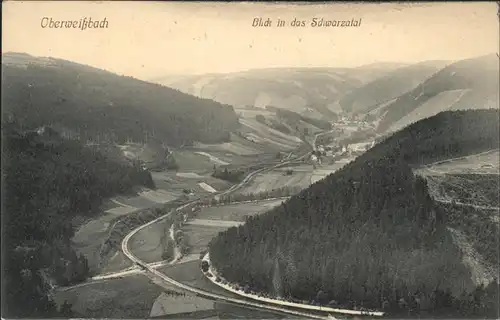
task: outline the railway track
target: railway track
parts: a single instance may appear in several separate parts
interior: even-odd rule
[[[166,214],[136,228],[126,235],[121,244],[122,251],[126,257],[141,268],[146,271],[146,275],[153,280],[161,279],[167,283],[202,297],[231,303],[247,307],[272,311],[306,318],[317,319],[332,319],[332,317],[298,311],[287,308],[230,297],[223,295],[217,294],[203,290],[184,284],[171,278],[160,272],[137,257],[129,250],[128,243],[133,236],[141,230],[153,224],[163,220],[175,213],[187,208],[198,204],[201,199],[197,199],[180,206]],[[300,157],[283,162],[267,168],[262,168],[252,172],[245,177],[243,181],[238,184],[234,185],[226,191],[217,194],[217,196],[225,195],[234,192],[247,184],[256,175],[265,171],[288,165],[294,162],[299,161],[310,155],[310,151]]]
[[[122,240],[122,250],[126,257],[145,271],[147,276],[154,280],[160,279],[160,280],[184,290],[194,293],[200,297],[227,302],[251,308],[255,308],[307,318],[316,319],[336,319],[331,315],[322,315],[295,310],[273,304],[262,303],[250,301],[244,299],[234,298],[223,295],[210,292],[184,284],[173,279],[160,272],[137,257],[129,250],[128,245],[129,240],[139,231],[170,216],[175,213],[187,208],[200,204],[203,199],[197,199],[180,206],[166,214],[134,229]],[[316,141],[319,136],[329,133],[323,132],[315,135],[313,143],[305,142],[312,150],[300,156],[275,164],[254,170],[245,177],[242,181],[223,192],[218,193],[213,197],[219,197],[234,192],[243,187],[253,179],[258,174],[278,168],[300,163],[309,156],[316,150]]]

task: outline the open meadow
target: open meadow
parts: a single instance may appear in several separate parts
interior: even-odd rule
[[[271,200],[267,201],[260,201],[252,203],[239,203],[226,205],[222,206],[218,206],[203,208],[197,213],[196,218],[201,219],[239,221],[245,221],[246,217],[263,213],[280,204],[281,204],[282,200]]]
[[[63,304],[65,300],[72,305],[77,317],[88,318],[147,318],[149,314],[154,301],[165,289],[153,284],[145,275],[134,275],[118,279],[106,280],[88,284],[64,291],[57,291],[53,294],[55,301],[59,304]]]
[[[417,171],[425,175],[440,174],[500,174],[500,150],[492,150],[487,152],[483,152],[475,155],[442,161],[425,167]]]
[[[167,222],[163,221],[151,225],[142,229],[131,238],[129,242],[129,249],[140,259],[148,263],[156,262],[163,260],[162,255],[164,248],[165,240],[169,235],[170,221]]]
[[[318,165],[315,170],[312,164],[304,164],[279,168],[258,174],[250,183],[243,188],[239,189],[238,193],[256,193],[264,191],[268,191],[285,187],[296,188],[306,188],[310,185],[322,179],[342,167],[346,163],[336,162],[335,163]]]

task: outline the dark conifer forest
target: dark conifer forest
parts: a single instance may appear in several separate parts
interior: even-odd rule
[[[411,125],[378,144],[339,171],[319,181],[263,215],[251,217],[244,226],[229,228],[211,242],[210,255],[213,265],[228,281],[240,284],[259,294],[275,296],[315,304],[384,310],[399,316],[431,315],[460,316],[497,316],[498,304],[490,303],[499,292],[495,282],[487,288],[474,288],[469,271],[462,262],[462,255],[446,228],[447,212],[430,198],[425,178],[413,175],[412,167],[440,160],[498,148],[499,142],[499,110],[445,112]]]
[[[97,151],[81,145],[77,141],[64,139],[55,131],[47,127],[43,133],[32,131],[22,131],[15,123],[4,123],[2,130],[2,222],[3,311],[3,316],[46,318],[61,315],[49,297],[51,285],[70,285],[84,280],[90,275],[86,259],[83,255],[78,255],[69,245],[74,233],[72,219],[78,216],[85,217],[96,215],[104,198],[122,193],[133,192],[134,186],[144,186],[154,188],[154,183],[149,172],[131,164],[119,163],[110,160]]]
[[[237,118],[233,108],[207,99],[202,99],[182,93],[174,89],[128,77],[68,61],[57,59],[36,58],[25,54],[7,53],[2,56],[2,74],[2,109],[5,116],[13,117],[26,128],[34,128],[44,125],[59,126],[78,135],[82,140],[102,138],[114,142],[123,142],[129,139],[143,142],[146,136],[157,138],[171,146],[178,146],[198,141],[210,143],[228,141],[230,132],[239,126]]]

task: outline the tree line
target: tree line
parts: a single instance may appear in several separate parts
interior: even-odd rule
[[[470,272],[462,262],[461,253],[446,228],[449,213],[431,199],[425,178],[413,175],[412,166],[498,147],[498,111],[462,111],[443,113],[412,125],[383,141],[338,171],[295,195],[281,205],[260,216],[252,216],[243,226],[230,228],[211,241],[210,255],[213,265],[228,281],[271,296],[317,304],[354,308],[382,309],[396,316],[438,315],[451,316],[495,316],[499,304],[493,302],[499,286],[495,282],[486,287],[475,287]]]
[[[89,274],[89,267],[84,255],[78,255],[71,247],[71,239],[74,234],[73,218],[84,216],[88,217],[97,214],[103,199],[119,193],[132,192],[134,186],[140,185],[150,187],[155,187],[149,172],[125,163],[113,162],[95,150],[83,146],[75,141],[62,139],[58,133],[50,130],[40,133],[21,130],[16,123],[3,123],[2,153],[3,173],[4,178],[2,221],[4,228],[3,238],[5,254],[3,264],[5,272],[4,281],[5,307],[2,311],[5,317],[54,317],[60,313],[48,294],[51,286],[73,284],[86,279]]]
[[[270,190],[264,190],[259,192],[249,193],[238,193],[222,195],[217,198],[205,199],[203,203],[205,205],[211,205],[228,204],[236,202],[260,200],[264,200],[272,198],[277,198],[288,197],[298,193],[303,189],[298,186],[290,187],[289,185],[284,187],[278,188]]]
[[[130,138],[136,141],[142,141],[147,137],[164,141],[173,146],[191,144],[194,140],[209,143],[229,141],[230,135],[239,125],[237,116],[232,107],[207,99],[198,98],[158,84],[151,83],[63,60],[53,59],[51,67],[32,63],[25,68],[2,64],[4,93],[3,102],[3,109],[6,115],[14,118],[26,128],[34,128],[44,125],[58,125],[74,133],[84,141],[105,135],[111,142],[123,143]]]
[[[218,168],[214,166],[213,173],[212,171],[212,176],[219,179],[228,181],[234,183],[238,183],[242,181],[245,175],[245,170],[242,170],[237,168],[231,169],[226,168],[228,167],[222,168]]]

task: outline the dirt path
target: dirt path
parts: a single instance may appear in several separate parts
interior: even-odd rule
[[[225,227],[229,228],[235,226],[239,226],[245,223],[242,221],[237,221],[221,220],[217,220],[197,219],[191,219],[185,224],[190,225],[194,225],[212,227]]]
[[[450,163],[450,162],[477,157],[499,152],[500,149],[494,149],[486,151],[467,156],[453,158],[432,163],[415,170],[418,173],[424,175],[428,183],[429,191],[434,200],[438,202],[450,204],[452,203],[456,205],[469,207],[484,210],[494,211],[490,218],[493,223],[499,223],[500,221],[499,215],[500,207],[487,205],[480,205],[462,202],[447,193],[441,185],[440,176],[442,177],[449,172],[437,170],[433,166]],[[464,189],[461,184],[453,183],[454,188]],[[490,173],[480,172],[480,174],[493,174],[498,175],[498,173]]]
[[[436,180],[436,176],[426,176],[426,181],[427,179],[429,189],[429,193],[434,201],[447,204],[452,204],[465,207],[473,208],[481,210],[486,210],[490,212],[489,218],[493,223],[498,224],[500,223],[500,207],[487,205],[480,205],[471,203],[467,203],[460,201],[446,193],[444,189],[440,186],[440,182]],[[460,187],[459,185],[455,187]]]
[[[453,203],[457,205],[471,207],[478,209],[489,210],[500,211],[500,207],[492,206],[475,205],[473,204],[465,203],[457,201],[441,199],[433,199],[436,201],[443,203]]]
[[[130,267],[117,272],[95,276],[89,279],[88,281],[74,285],[65,287],[60,287],[59,290],[62,291],[66,291],[82,287],[99,283],[112,279],[121,278],[138,274],[141,274],[147,271],[143,270],[136,266]],[[147,266],[157,269],[167,265],[181,264],[186,263],[193,261],[199,260],[199,254],[190,254],[183,257],[175,262],[171,261],[170,262],[165,260],[151,263]]]
[[[228,165],[229,163],[225,161],[221,160],[218,158],[206,152],[199,151],[195,152],[195,153],[206,157],[210,159],[213,163],[220,165]]]
[[[472,158],[481,156],[486,155],[500,151],[500,149],[494,149],[486,151],[466,156],[458,157],[453,158],[444,160],[437,161],[430,164],[428,164],[416,170],[419,173],[425,175],[443,175],[447,173],[446,171],[441,171],[434,168],[432,167],[435,166],[449,163],[454,161],[465,160]],[[481,172],[481,174],[498,174],[498,172]]]
[[[111,199],[112,202],[120,206],[133,209],[135,210],[139,209],[138,208],[128,205],[118,201],[115,199]]]

